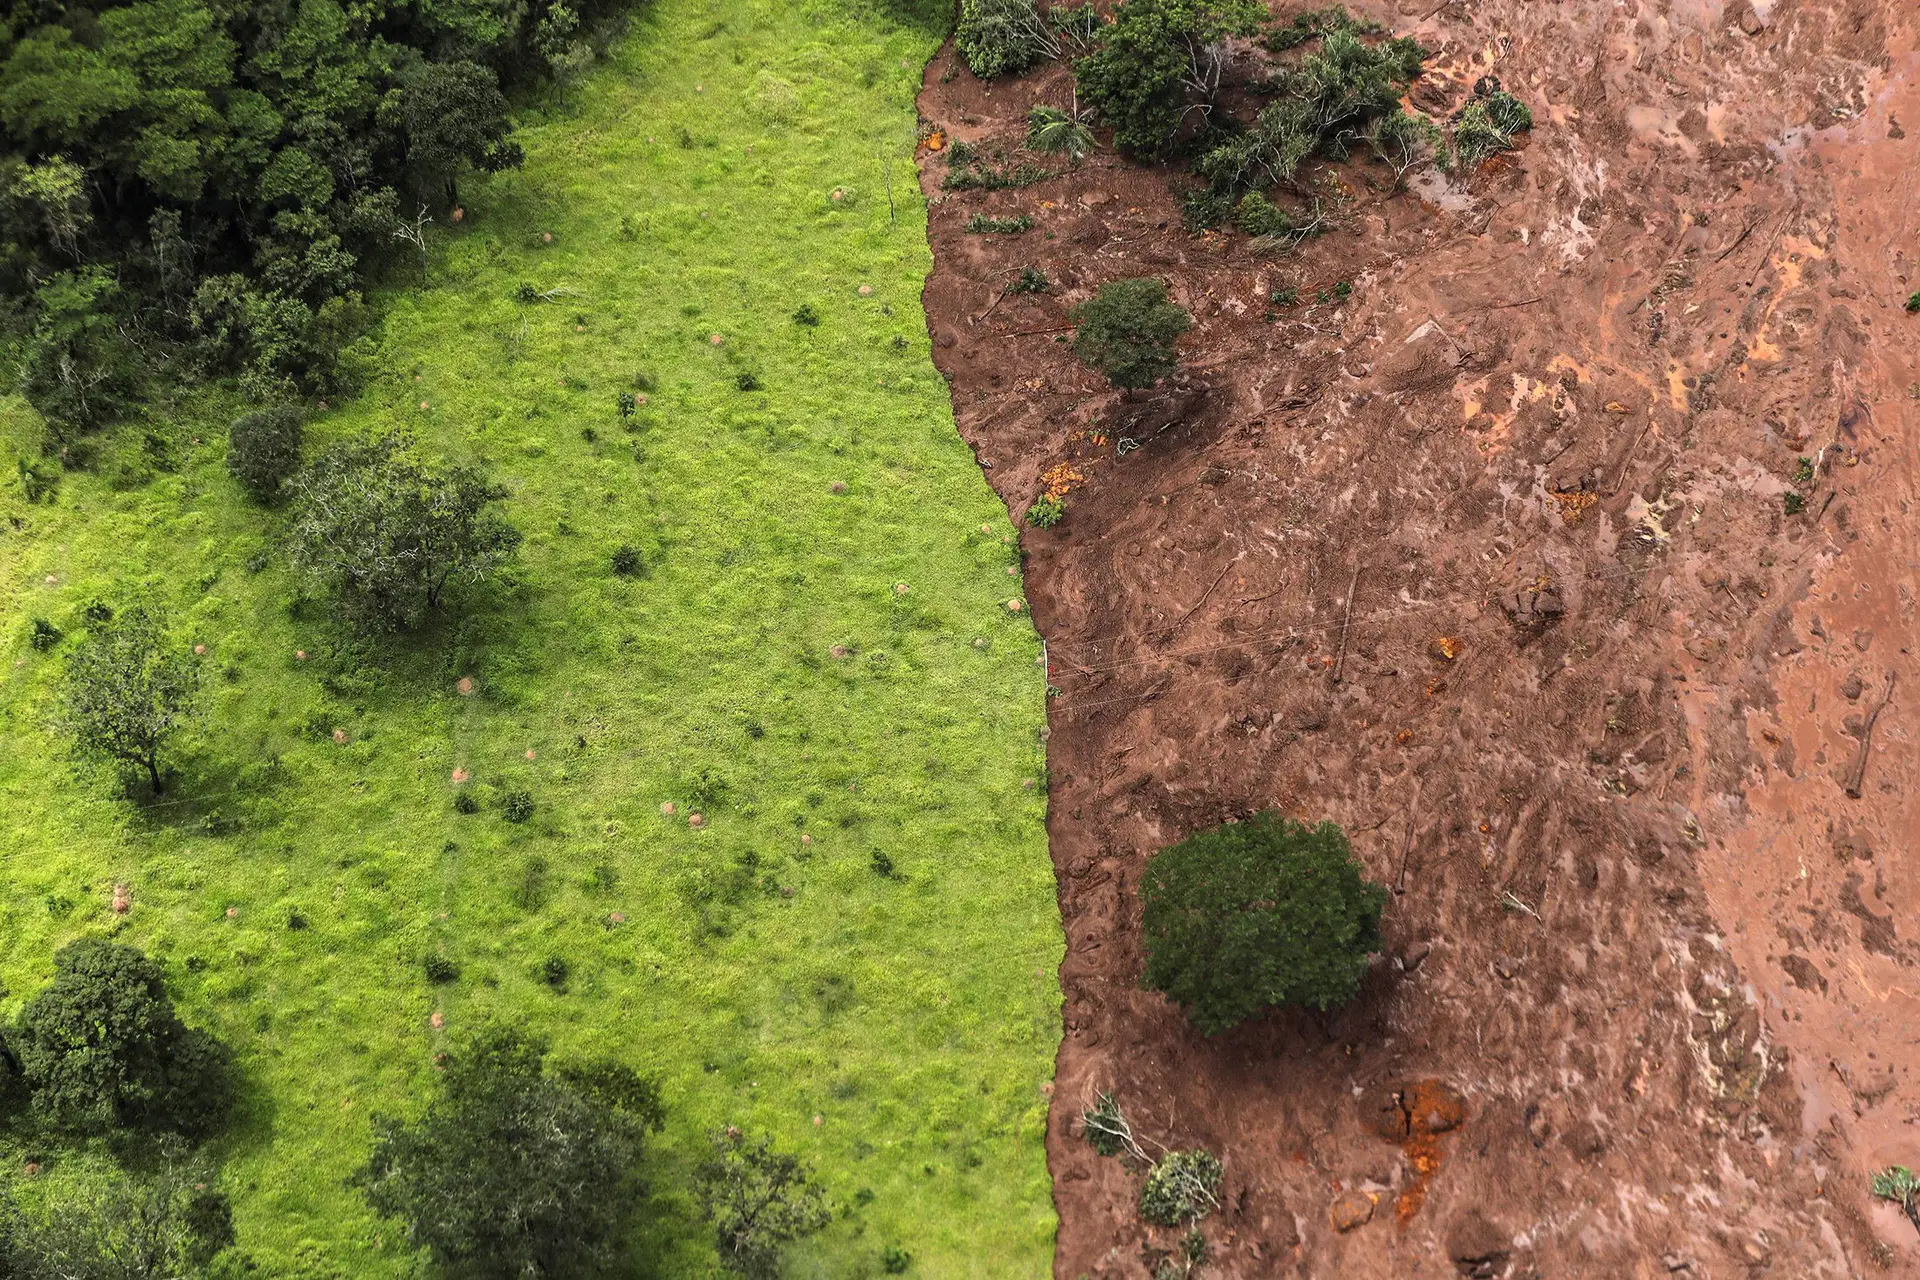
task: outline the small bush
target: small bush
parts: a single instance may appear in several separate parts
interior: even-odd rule
[[[888,879],[895,879],[896,871],[895,866],[889,855],[879,849],[871,850],[870,868],[873,872],[883,878]]]
[[[1149,1173],[1141,1193],[1141,1215],[1150,1225],[1172,1227],[1205,1217],[1218,1206],[1217,1192],[1224,1172],[1220,1161],[1204,1148],[1171,1152],[1160,1160]]]
[[[735,381],[737,389],[744,392],[750,392],[762,389],[762,384],[754,373],[746,370],[737,375]]]
[[[996,168],[981,166],[966,168],[956,167],[950,164],[949,171],[941,184],[945,190],[996,190],[1021,189],[1056,176],[1055,172],[1040,166],[1025,164]]]
[[[1236,208],[1231,193],[1215,190],[1207,185],[1185,190],[1179,198],[1183,226],[1191,233],[1196,234],[1222,226],[1232,220]]]
[[[623,419],[631,419],[637,411],[637,398],[632,392],[622,391],[617,394],[616,401],[617,413]]]
[[[258,502],[268,502],[277,497],[288,479],[300,468],[304,439],[303,414],[296,406],[282,405],[243,415],[231,424],[226,462],[229,472]]]
[[[1920,290],[1909,295],[1904,305],[1905,309],[1908,313],[1920,313]]]
[[[1164,282],[1147,277],[1109,282],[1101,287],[1094,297],[1076,306],[1068,317],[1076,327],[1073,344],[1076,357],[1107,376],[1112,385],[1129,390],[1148,387],[1177,371],[1174,341],[1192,326],[1188,311],[1170,302]]]
[[[557,990],[565,987],[570,975],[570,964],[561,956],[550,956],[542,964],[541,975],[547,985]]]
[[[611,567],[616,575],[624,577],[638,576],[642,572],[643,564],[640,552],[630,544],[623,544],[614,550],[611,556]]]
[[[453,807],[455,812],[462,815],[470,815],[478,812],[480,806],[478,801],[472,793],[467,791],[461,791],[454,796]]]
[[[793,323],[806,327],[817,327],[820,322],[820,317],[816,309],[810,304],[802,304],[792,315]]]
[[[460,972],[456,963],[445,955],[438,953],[429,953],[423,959],[422,966],[426,977],[430,983],[437,985],[451,983],[457,980]]]
[[[969,218],[965,228],[969,232],[979,234],[999,234],[1014,235],[1021,234],[1033,227],[1033,220],[1030,216],[996,217],[981,213],[976,213]]]
[[[707,1219],[712,1224],[722,1267],[754,1280],[777,1275],[781,1251],[787,1243],[819,1231],[832,1220],[823,1189],[812,1182],[809,1169],[796,1157],[772,1150],[770,1139],[749,1140],[739,1129],[730,1127],[713,1135],[714,1155],[696,1173],[696,1184]]]
[[[1038,11],[1034,0],[962,0],[955,36],[956,46],[974,75],[985,78],[1021,72],[1054,53],[1057,47],[1052,33]]]
[[[1274,306],[1290,308],[1297,305],[1299,300],[1299,292],[1297,288],[1289,286],[1273,290],[1270,294],[1270,301]]]
[[[905,1274],[911,1266],[912,1256],[910,1252],[896,1245],[890,1244],[883,1247],[880,1256],[881,1266],[884,1273],[890,1275],[898,1275]]]
[[[1039,294],[1047,292],[1050,287],[1050,280],[1043,270],[1032,267],[1023,267],[1017,280],[1009,286],[1008,292],[1012,294]]]
[[[1033,503],[1026,515],[1027,522],[1036,527],[1045,529],[1055,527],[1066,515],[1066,504],[1065,499],[1048,495],[1044,495]]]
[[[1112,1092],[1100,1092],[1092,1106],[1082,1112],[1083,1134],[1096,1153],[1104,1157],[1114,1157],[1124,1153],[1137,1154],[1139,1150],[1131,1129]]]
[[[1511,148],[1515,134],[1531,129],[1532,119],[1530,110],[1514,96],[1503,89],[1497,77],[1485,76],[1475,83],[1474,97],[1455,117],[1453,123],[1453,141],[1454,163],[1457,168],[1471,167],[1487,156]]]
[[[36,617],[31,620],[30,627],[29,644],[36,652],[47,652],[58,646],[64,637],[64,633],[46,618]]]
[[[1289,234],[1296,230],[1294,221],[1288,213],[1276,206],[1260,192],[1249,192],[1241,198],[1235,210],[1235,221],[1242,231],[1251,236],[1280,236]]]
[[[1806,499],[1804,495],[1796,491],[1789,491],[1784,495],[1783,502],[1785,514],[1790,516],[1802,513],[1806,506]]]
[[[531,793],[525,790],[510,790],[503,795],[501,803],[502,816],[506,821],[518,824],[527,822],[532,817],[535,806]]]

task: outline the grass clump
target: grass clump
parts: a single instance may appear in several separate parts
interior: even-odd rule
[[[1032,217],[1025,215],[999,217],[977,212],[969,218],[965,229],[970,233],[1013,235],[1022,234],[1034,225]]]

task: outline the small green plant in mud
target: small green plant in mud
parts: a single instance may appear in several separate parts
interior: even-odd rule
[[[1889,1201],[1901,1209],[1920,1231],[1920,1179],[1908,1167],[1895,1165],[1873,1174],[1870,1185],[1871,1193],[1877,1198]]]
[[[1021,234],[1033,227],[1033,219],[1029,216],[998,217],[977,213],[969,218],[965,229],[970,233],[1016,235]]]
[[[1038,528],[1049,529],[1059,524],[1066,514],[1067,506],[1063,498],[1050,495],[1044,495],[1032,504],[1026,516],[1028,523]]]
[[[1473,99],[1454,117],[1452,135],[1453,167],[1457,170],[1468,169],[1494,153],[1510,149],[1517,134],[1532,129],[1532,113],[1518,98],[1504,89],[1496,77],[1485,76],[1475,83]]]
[[[1802,513],[1807,505],[1804,495],[1796,491],[1788,491],[1783,498],[1784,513],[1790,516]]]
[[[1906,311],[1911,314],[1916,313],[1920,313],[1920,290],[1909,295],[1904,305]]]
[[[1092,151],[1095,145],[1095,136],[1090,126],[1076,112],[1038,103],[1029,112],[1027,146],[1036,151],[1066,154],[1071,162],[1076,164]]]
[[[1170,1152],[1153,1166],[1142,1188],[1140,1207],[1142,1216],[1150,1225],[1172,1227],[1203,1218],[1219,1207],[1218,1193],[1223,1174],[1221,1162],[1207,1150],[1197,1149]]]
[[[1023,267],[1019,277],[1007,290],[1012,294],[1032,293],[1037,294],[1048,292],[1050,285],[1050,280],[1044,270],[1032,267]]]

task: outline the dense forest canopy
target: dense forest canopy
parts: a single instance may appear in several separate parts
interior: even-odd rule
[[[449,217],[462,171],[517,166],[507,95],[548,78],[563,79],[593,61],[593,40],[622,5],[616,0],[150,0],[94,7],[51,0],[13,0],[0,19],[0,281],[22,389],[61,431],[89,427],[118,414],[154,370],[205,375],[240,372],[253,395],[326,394],[352,378],[342,351],[365,324],[360,292],[368,271],[417,242],[424,219]]]

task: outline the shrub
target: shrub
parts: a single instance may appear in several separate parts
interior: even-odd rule
[[[1066,154],[1072,163],[1077,163],[1092,151],[1096,143],[1092,129],[1075,114],[1049,105],[1040,104],[1032,107],[1029,111],[1027,145],[1037,151]]]
[[[229,472],[258,502],[268,502],[278,496],[285,482],[295,474],[300,466],[304,432],[302,414],[296,406],[280,405],[245,415],[235,420],[230,427],[227,463]]]
[[[1204,1148],[1171,1152],[1161,1159],[1149,1173],[1142,1189],[1140,1206],[1143,1219],[1153,1226],[1172,1227],[1207,1216],[1218,1204],[1217,1194],[1223,1174],[1221,1162]]]
[[[1908,1167],[1895,1165],[1874,1173],[1870,1182],[1871,1194],[1876,1198],[1888,1201],[1899,1207],[1920,1230],[1920,1179]]]
[[[1483,76],[1474,85],[1474,96],[1453,119],[1452,137],[1454,164],[1457,168],[1467,168],[1494,153],[1512,148],[1514,135],[1532,128],[1531,111],[1513,95],[1504,90],[1496,77]]]
[[[337,598],[349,617],[369,629],[413,627],[445,604],[450,586],[488,581],[513,555],[522,539],[518,531],[489,508],[507,494],[473,467],[433,468],[411,457],[407,440],[392,435],[374,441],[341,443],[323,453],[294,480],[296,515],[289,532],[293,562]]]
[[[193,656],[169,637],[163,616],[146,605],[133,605],[95,628],[68,657],[58,718],[80,755],[144,770],[155,794],[165,790],[159,761],[166,744],[191,715],[200,674]]]
[[[1112,21],[1096,34],[1097,48],[1074,64],[1080,96],[1114,127],[1115,144],[1139,152],[1156,153],[1165,149],[1179,131],[1192,101],[1209,104],[1219,89],[1225,38],[1252,34],[1268,17],[1261,0],[1124,0],[1113,12]]]
[[[1234,213],[1234,199],[1229,191],[1217,191],[1209,186],[1198,186],[1179,193],[1182,222],[1186,230],[1195,234],[1218,227],[1230,221]]]
[[[811,304],[804,303],[792,314],[792,321],[796,324],[806,327],[817,327],[820,322],[820,317],[817,311]]]
[[[506,821],[518,824],[527,822],[533,814],[535,805],[530,792],[523,790],[510,790],[503,795],[501,803],[502,816]]]
[[[161,1162],[157,1175],[141,1179],[115,1170],[86,1189],[37,1199],[36,1212],[19,1212],[6,1191],[0,1191],[0,1272],[22,1280],[138,1280],[211,1275],[205,1268],[236,1242],[228,1197],[211,1186],[212,1174],[198,1163],[169,1160]]]
[[[888,879],[895,879],[896,871],[895,865],[889,855],[878,849],[871,850],[870,866],[873,872],[883,878]]]
[[[629,419],[633,417],[637,409],[637,399],[633,392],[627,391],[617,392],[616,403],[618,415],[623,419]]]
[[[453,807],[455,812],[462,815],[470,815],[479,811],[480,806],[478,801],[472,793],[467,791],[461,791],[454,796]]]
[[[969,219],[964,228],[969,232],[980,234],[1001,234],[1014,235],[1021,234],[1033,227],[1033,219],[1029,216],[997,217],[975,212]]]
[[[1291,217],[1259,192],[1249,192],[1240,199],[1235,211],[1235,220],[1240,229],[1251,236],[1280,236],[1292,233],[1296,228]]]
[[[983,79],[1022,71],[1058,51],[1057,39],[1037,10],[1035,0],[962,0],[955,36],[956,46],[972,72]]]
[[[1272,1006],[1306,1006],[1324,1010],[1350,1000],[1380,939],[1378,921],[1387,891],[1365,880],[1340,827],[1326,821],[1312,828],[1268,810],[1247,821],[1200,832],[1158,853],[1149,863],[1142,885],[1147,961],[1143,984],[1182,1004],[1193,1023],[1208,1035],[1227,1029]]]
[[[1017,280],[1009,286],[1007,291],[1012,294],[1030,293],[1035,294],[1048,292],[1050,285],[1049,278],[1043,270],[1032,267],[1023,267]]]
[[[91,939],[68,944],[54,956],[55,979],[25,1006],[10,1042],[18,1057],[35,1113],[57,1128],[96,1133],[120,1129],[167,1129],[197,1139],[217,1127],[232,1103],[232,1081],[227,1050],[209,1035],[184,1025],[176,1015],[159,965],[134,948]]]
[[[1804,495],[1795,491],[1788,491],[1783,498],[1784,513],[1791,516],[1802,513],[1806,506],[1806,500]]]
[[[1909,314],[1920,313],[1920,290],[1909,295],[1905,303],[1905,309]]]
[[[425,954],[422,963],[423,970],[429,982],[436,985],[444,985],[458,980],[460,969],[452,959],[438,952]]]
[[[1050,495],[1043,495],[1033,503],[1026,515],[1027,521],[1032,525],[1039,528],[1052,528],[1062,520],[1066,513],[1066,503],[1064,499]]]
[[[746,392],[761,390],[761,383],[755,374],[749,371],[743,371],[737,375],[735,381],[738,390]]]
[[[951,166],[942,183],[944,190],[987,190],[1020,189],[1056,176],[1054,171],[1040,166],[1025,163],[998,168],[981,165],[968,168]]]
[[[882,1248],[880,1258],[883,1274],[898,1275],[905,1274],[911,1266],[912,1256],[910,1252],[894,1244],[888,1244]]]
[[[770,1280],[778,1273],[781,1248],[789,1242],[820,1230],[832,1219],[823,1190],[813,1183],[807,1166],[794,1156],[774,1151],[768,1138],[751,1141],[738,1129],[729,1127],[713,1135],[713,1154],[696,1173],[696,1183],[706,1216],[713,1227],[722,1266],[751,1280]]]
[[[29,646],[39,652],[47,652],[58,646],[64,637],[64,633],[46,618],[36,617],[30,620]]]
[[[547,985],[557,990],[566,987],[570,974],[570,964],[561,956],[550,956],[541,965],[541,975]]]
[[[496,1279],[597,1274],[617,1257],[616,1244],[637,1199],[636,1171],[647,1134],[662,1124],[657,1089],[616,1063],[549,1071],[546,1043],[515,1029],[495,1028],[450,1056],[422,1115],[411,1121],[376,1115],[372,1155],[354,1179],[376,1213],[402,1220],[410,1246],[425,1249],[438,1268],[455,1275]]]
[[[1169,301],[1164,282],[1151,277],[1114,281],[1102,286],[1094,297],[1073,308],[1068,317],[1076,327],[1073,344],[1076,357],[1105,375],[1114,386],[1130,390],[1147,387],[1178,370],[1173,342],[1192,325],[1187,311]]]
[[[611,556],[611,568],[617,576],[627,577],[639,576],[643,568],[642,558],[638,550],[630,544],[623,544],[614,550]]]
[[[1100,1092],[1092,1105],[1082,1112],[1083,1134],[1097,1153],[1105,1158],[1126,1154],[1142,1159],[1143,1154],[1135,1139],[1130,1126],[1111,1092]]]

